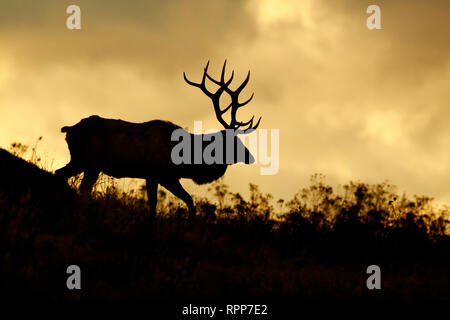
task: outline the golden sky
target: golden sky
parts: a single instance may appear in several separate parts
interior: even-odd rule
[[[201,77],[202,69],[209,59],[211,74],[218,75],[224,59],[237,74],[236,81],[243,81],[247,70],[251,70],[250,82],[243,95],[255,94],[255,98],[240,114],[245,121],[250,115],[262,116],[261,128],[280,130],[280,167],[277,175],[260,176],[260,166],[235,165],[228,170],[224,180],[232,191],[246,194],[249,182],[259,184],[262,191],[272,193],[277,197],[290,198],[301,188],[307,186],[312,173],[323,173],[327,182],[335,186],[353,180],[375,183],[387,180],[409,194],[423,194],[450,202],[450,0],[391,0],[387,1],[339,0],[183,0],[123,1],[0,0],[0,146],[7,148],[13,140],[32,145],[39,136],[44,136],[39,149],[59,168],[69,161],[69,153],[60,128],[93,114],[136,122],[158,119],[168,120],[192,130],[194,120],[204,120],[203,128],[219,128],[209,99],[198,90],[187,85],[181,76],[184,70],[194,82]],[[66,29],[66,7],[75,3],[81,7],[82,30]],[[381,7],[381,30],[368,30],[366,9],[370,3]],[[189,192],[204,197],[207,186],[198,187],[183,181]]]

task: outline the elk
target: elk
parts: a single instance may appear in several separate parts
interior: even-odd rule
[[[171,156],[172,151],[176,144],[172,139],[172,135],[175,130],[182,130],[194,140],[196,136],[203,141],[212,141],[211,137],[205,137],[205,134],[195,135],[168,121],[154,120],[142,123],[134,123],[121,120],[102,118],[96,115],[85,118],[73,126],[64,126],[60,131],[66,134],[66,138],[71,158],[70,162],[62,168],[56,170],[55,175],[65,179],[83,172],[84,176],[80,186],[80,193],[90,193],[100,173],[119,178],[125,177],[145,179],[150,210],[154,216],[156,210],[158,185],[163,186],[177,197],[184,201],[188,208],[190,217],[196,216],[193,199],[180,183],[181,178],[191,179],[198,184],[209,183],[222,177],[225,173],[228,165],[240,162],[250,164],[255,162],[253,156],[240,140],[236,134],[246,134],[256,129],[260,123],[261,117],[253,126],[254,116],[248,122],[241,122],[236,119],[237,110],[250,102],[253,98],[253,94],[244,102],[239,102],[239,95],[247,84],[250,76],[250,70],[245,79],[235,91],[229,88],[234,76],[234,70],[229,79],[225,81],[226,61],[224,62],[220,80],[213,79],[208,73],[209,60],[204,70],[201,82],[195,83],[191,81],[183,74],[185,80],[189,85],[200,88],[204,94],[211,99],[217,120],[221,123],[224,129],[218,133],[223,139],[223,160],[234,150],[226,147],[231,145],[244,151],[245,157],[238,157],[234,156],[232,162],[220,161],[211,164],[201,163],[187,163],[175,164]],[[223,109],[219,103],[220,98],[223,93],[228,94],[231,99],[230,104]],[[215,92],[210,92],[206,87],[206,78],[219,87]],[[224,119],[222,115],[230,110],[231,120],[228,124]],[[231,136],[226,133],[231,130],[237,133]],[[202,147],[207,148],[208,143]]]

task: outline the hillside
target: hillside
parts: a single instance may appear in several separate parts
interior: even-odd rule
[[[362,183],[350,183],[343,187],[344,193],[339,195],[316,175],[310,187],[302,189],[291,201],[278,200],[274,209],[269,195],[262,194],[255,185],[250,184],[251,197],[247,200],[230,191],[220,182],[214,183],[210,194],[218,200],[196,199],[198,218],[194,221],[187,221],[185,208],[164,192],[160,192],[159,212],[155,220],[150,219],[145,199],[136,194],[123,194],[113,185],[92,197],[80,197],[70,186],[32,164],[0,148],[0,240],[1,256],[0,271],[3,277],[0,287],[1,297],[24,297],[44,299],[91,299],[146,298],[150,299],[237,298],[310,299],[327,298],[350,299],[450,299],[450,239],[448,233],[449,223],[444,212],[435,211],[428,197],[416,197],[412,200],[393,192],[388,184],[370,185]],[[66,267],[72,264],[79,265],[82,271],[82,290],[69,291],[66,287]],[[373,264],[379,265],[382,271],[382,290],[369,291],[366,287],[366,267]]]

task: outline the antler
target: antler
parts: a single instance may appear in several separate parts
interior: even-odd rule
[[[253,127],[254,115],[248,122],[240,122],[236,120],[237,109],[249,103],[252,99],[254,95],[253,92],[248,100],[242,103],[239,103],[239,95],[249,81],[250,71],[248,73],[247,77],[237,89],[233,91],[228,87],[232,81],[234,76],[234,72],[233,70],[230,79],[226,81],[225,80],[226,59],[225,61],[222,70],[220,81],[214,79],[207,73],[209,62],[207,63],[200,83],[195,83],[186,78],[186,74],[183,72],[184,79],[188,84],[199,88],[212,100],[217,120],[227,129],[238,129],[247,126],[243,131],[252,130],[256,129],[260,125],[261,117]],[[225,109],[221,109],[219,104],[220,98],[223,92],[227,92],[231,98],[231,102]],[[215,93],[213,93],[207,90],[205,84],[206,78],[207,78],[220,87]],[[228,124],[221,116],[230,109],[231,107],[231,122]]]

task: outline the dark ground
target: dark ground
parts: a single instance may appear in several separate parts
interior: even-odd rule
[[[275,208],[271,205],[270,196],[261,194],[256,185],[250,185],[251,197],[248,201],[230,191],[220,182],[212,185],[211,193],[217,201],[213,203],[204,199],[196,199],[198,218],[194,221],[187,221],[185,208],[161,191],[159,211],[154,223],[150,218],[145,200],[138,195],[123,195],[112,185],[92,198],[78,196],[72,188],[36,166],[0,149],[0,291],[3,298],[28,298],[65,300],[80,299],[193,299],[197,298],[220,299],[348,299],[363,300],[450,299],[450,251],[449,222],[431,206],[431,199],[417,196],[412,200],[394,193],[387,183],[376,185],[353,183],[344,186],[342,194],[336,194],[332,188],[323,184],[319,176],[315,176],[310,187],[302,190],[292,201],[279,200]],[[80,266],[82,273],[82,290],[68,290],[66,286],[66,268],[73,264]],[[373,263],[381,267],[381,290],[368,290],[366,286],[366,268]]]

